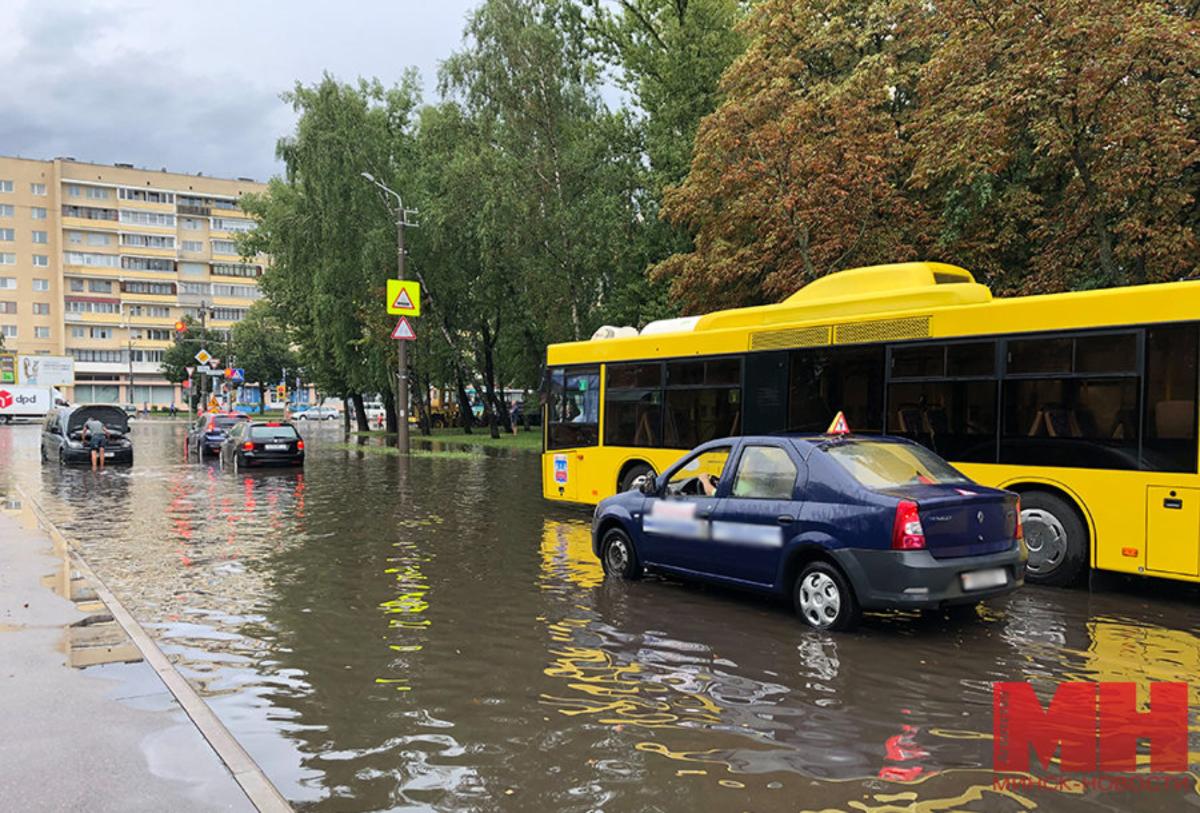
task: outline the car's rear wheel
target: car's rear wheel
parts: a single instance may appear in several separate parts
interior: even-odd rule
[[[793,593],[794,605],[797,613],[804,621],[815,629],[837,631],[853,629],[861,618],[861,610],[851,587],[837,568],[825,562],[817,561],[806,565],[795,582]]]
[[[631,539],[624,531],[618,528],[612,528],[606,532],[602,540],[601,551],[601,560],[604,571],[607,575],[614,576],[627,580],[635,580],[641,578],[641,566]]]
[[[1077,512],[1061,497],[1042,491],[1032,491],[1021,494],[1021,518],[1025,541],[1029,556],[1026,568],[1026,579],[1032,583],[1059,586],[1069,585],[1078,581],[1088,567],[1088,537],[1086,529]]]

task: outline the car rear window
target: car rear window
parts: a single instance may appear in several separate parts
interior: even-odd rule
[[[294,440],[297,436],[296,430],[290,425],[269,426],[263,425],[257,425],[250,428],[250,436],[253,440],[260,441],[285,440]]]
[[[243,417],[225,416],[216,416],[214,419],[214,424],[216,428],[225,429],[247,419]]]
[[[916,484],[963,484],[971,481],[931,451],[916,445],[867,441],[855,441],[830,444],[823,450],[861,484],[876,490]]]

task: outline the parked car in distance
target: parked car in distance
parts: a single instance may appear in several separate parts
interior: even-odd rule
[[[903,439],[880,436],[798,435],[727,438],[702,444],[662,474],[599,503],[592,522],[593,549],[607,574],[633,580],[648,570],[790,597],[799,616],[812,627],[835,630],[853,628],[863,609],[937,609],[966,606],[1013,591],[1023,584],[1026,558],[1017,494],[978,485],[926,448]]]
[[[129,418],[121,407],[114,405],[89,404],[52,408],[46,416],[43,426],[41,441],[41,459],[43,463],[56,460],[61,464],[80,463],[91,463],[91,445],[82,438],[84,424],[94,417],[104,424],[106,430],[105,463],[132,465],[134,459],[133,444],[129,437]]]
[[[293,420],[315,421],[322,420],[334,420],[340,417],[340,412],[336,409],[332,407],[322,406],[314,406],[297,413],[293,415]]]
[[[302,466],[305,458],[305,444],[292,423],[281,421],[241,423],[233,427],[222,444],[220,458],[223,466],[229,466],[235,469],[263,466]]]
[[[209,412],[199,416],[189,430],[187,437],[187,452],[201,462],[207,458],[213,458],[219,455],[222,444],[231,428],[239,424],[251,421],[250,417],[242,412]]]

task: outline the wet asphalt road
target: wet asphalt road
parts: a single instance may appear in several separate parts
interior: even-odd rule
[[[992,681],[1030,680],[1043,689],[1060,680],[1192,680],[1200,673],[1200,608],[1195,590],[1161,583],[1107,583],[1092,591],[1028,588],[963,622],[900,614],[870,615],[859,633],[831,635],[808,631],[782,606],[738,594],[654,579],[632,584],[606,582],[590,548],[588,512],[547,505],[539,496],[537,454],[484,452],[465,459],[405,459],[341,448],[341,425],[303,428],[310,459],[304,471],[233,473],[182,460],[183,423],[144,422],[134,427],[137,466],[100,472],[38,464],[38,426],[0,427],[0,490],[20,481],[83,546],[93,567],[143,623],[295,806],[304,810],[847,810],[1200,810],[1200,792],[1102,794],[1088,789],[999,791],[991,774]],[[1192,686],[1192,775],[1200,764],[1199,692]]]

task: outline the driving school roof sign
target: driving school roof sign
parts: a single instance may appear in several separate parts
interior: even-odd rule
[[[421,287],[419,282],[414,280],[400,280],[388,279],[387,284],[387,312],[392,315],[411,316],[419,316],[421,309]]]

